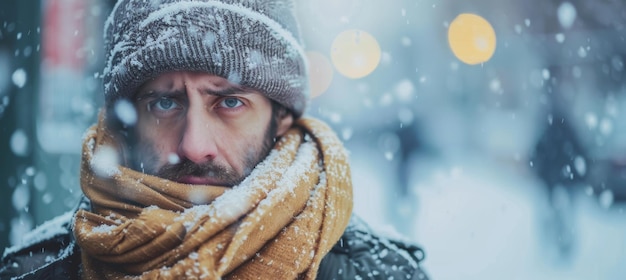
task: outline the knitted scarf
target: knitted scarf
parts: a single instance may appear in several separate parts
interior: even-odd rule
[[[182,184],[141,173],[117,164],[113,159],[121,153],[119,144],[107,130],[101,117],[99,124],[92,127],[85,136],[81,168],[81,188],[92,204],[91,211],[80,210],[76,213],[73,232],[82,251],[83,279],[113,279],[126,278],[153,279],[315,279],[321,260],[338,240],[347,226],[352,209],[352,195],[350,171],[345,150],[331,129],[318,120],[300,118],[277,143],[266,159],[257,165],[250,175],[236,187],[203,186]]]

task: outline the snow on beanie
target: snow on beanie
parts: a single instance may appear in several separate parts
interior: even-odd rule
[[[201,71],[226,78],[234,83],[257,90],[291,110],[297,118],[303,114],[309,94],[307,66],[295,15],[293,0],[160,0],[119,0],[105,24],[105,68],[103,74],[105,100],[109,104],[120,98],[130,98],[143,83],[165,72],[178,71]]]

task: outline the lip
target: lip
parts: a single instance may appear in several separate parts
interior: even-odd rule
[[[213,178],[209,177],[202,177],[194,176],[186,175],[188,176],[184,176],[177,180],[178,182],[186,184],[199,185],[214,185],[218,186],[221,185],[219,181]]]

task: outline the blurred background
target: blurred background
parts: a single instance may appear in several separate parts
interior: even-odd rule
[[[426,252],[424,267],[433,279],[624,279],[626,275],[626,73],[626,2],[619,0],[481,0],[469,1],[435,0],[297,0],[297,7],[309,62],[313,97],[306,114],[327,121],[344,141],[351,157],[356,212],[377,231],[406,238],[422,246]],[[20,243],[20,237],[42,222],[72,209],[81,195],[78,178],[82,133],[93,123],[102,101],[102,25],[115,0],[4,0],[0,4],[0,244],[2,248]]]

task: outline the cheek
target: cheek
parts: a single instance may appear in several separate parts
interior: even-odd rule
[[[265,121],[259,121],[257,122],[251,122],[244,126],[238,129],[238,135],[234,135],[239,141],[239,142],[243,143],[248,146],[255,147],[259,146],[262,142],[269,127]]]
[[[165,164],[169,161],[170,154],[176,154],[179,141],[178,130],[175,126],[171,126],[160,124],[161,125],[142,126],[137,130],[138,136],[138,144],[144,146],[144,148],[140,150],[144,159],[149,159],[156,165],[161,166]]]
[[[221,153],[230,166],[239,171],[246,167],[247,162],[251,156],[255,156],[261,149],[264,141],[265,129],[262,127],[248,127],[235,130],[231,130],[226,133],[222,134],[217,137],[219,144]]]
[[[240,136],[242,145],[239,150],[241,151],[241,157],[247,157],[248,159],[251,157],[258,158],[259,154],[263,151],[266,143],[266,137],[268,132],[270,128],[269,119],[267,122],[263,121],[262,123],[260,122],[253,126],[249,127],[244,131],[245,135]]]

